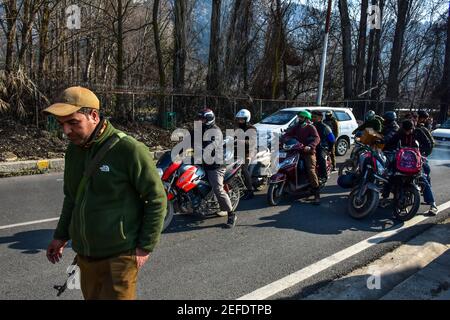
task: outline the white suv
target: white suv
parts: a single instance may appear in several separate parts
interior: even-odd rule
[[[281,134],[289,128],[293,126],[297,123],[297,115],[299,111],[306,110],[311,111],[318,110],[323,111],[325,117],[325,111],[329,111],[333,112],[334,116],[338,121],[339,127],[339,137],[336,137],[337,141],[336,154],[340,156],[344,156],[350,147],[350,145],[354,143],[352,132],[359,126],[350,108],[315,107],[294,107],[292,108],[286,108],[278,111],[264,119],[255,125],[260,138],[265,136],[266,138],[271,139],[276,134]]]

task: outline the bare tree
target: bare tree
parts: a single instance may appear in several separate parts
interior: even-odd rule
[[[361,0],[361,11],[360,16],[359,31],[358,44],[356,58],[356,66],[355,89],[355,95],[357,96],[364,91],[364,72],[366,64],[366,46],[367,20],[368,0]]]
[[[17,0],[3,0],[3,6],[5,10],[6,30],[6,35],[7,43],[6,47],[5,68],[5,72],[10,73],[14,68],[14,59],[13,54],[14,56],[14,45],[16,38],[16,29],[17,31],[16,23],[19,13],[17,6]]]
[[[397,20],[391,54],[388,83],[386,91],[386,99],[389,101],[396,101],[399,95],[399,78],[400,64],[402,56],[402,52],[404,43],[404,36],[407,25],[407,18],[408,12],[410,8],[410,0],[398,0],[397,3],[398,7]],[[387,103],[387,110],[395,108],[393,104]]]
[[[186,46],[186,27],[187,19],[186,0],[175,0],[174,5],[175,22],[174,31],[174,39],[175,45],[174,50],[173,73],[173,88],[176,90],[184,90],[185,80]]]
[[[211,26],[210,39],[209,60],[208,67],[207,86],[207,90],[216,94],[219,87],[220,76],[219,71],[219,65],[220,43],[220,29],[221,7],[221,0],[213,0],[212,5]]]
[[[166,86],[166,78],[165,74],[163,58],[162,54],[160,37],[159,18],[159,14],[160,0],[154,0],[153,11],[153,20],[152,22],[153,26],[154,40],[157,59],[158,67],[159,81],[159,85],[163,90]]]
[[[440,89],[441,96],[440,98],[441,102],[439,118],[440,122],[444,122],[448,117],[450,101],[450,5],[449,8],[447,22],[447,37],[445,51],[445,56],[444,67]]]
[[[344,76],[343,79],[344,95],[344,99],[348,99],[352,98],[353,94],[352,89],[353,89],[352,66],[352,55],[351,32],[351,25],[348,10],[348,5],[347,0],[339,0],[339,8],[341,20],[342,39],[343,71]]]

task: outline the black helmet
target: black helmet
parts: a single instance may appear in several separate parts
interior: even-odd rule
[[[198,112],[197,116],[198,120],[205,120],[207,121],[203,124],[207,127],[212,127],[215,123],[215,117],[214,113],[211,109],[207,108],[204,109]]]
[[[340,176],[339,177],[337,181],[337,183],[341,188],[348,189],[353,188],[357,180],[357,176],[355,173],[347,172],[347,173]]]
[[[410,130],[414,128],[414,123],[410,120],[404,120],[402,124],[402,128],[406,131]]]
[[[429,113],[425,111],[419,111],[418,113],[418,117],[421,118],[429,118]]]
[[[370,110],[366,113],[365,118],[365,120],[368,121],[375,119],[376,114],[375,111],[371,110]]]
[[[322,111],[318,110],[313,110],[312,113],[312,115],[314,115],[322,117],[323,115]]]
[[[383,117],[385,120],[390,122],[398,120],[397,119],[397,117],[396,112],[392,111],[388,111],[384,113]]]

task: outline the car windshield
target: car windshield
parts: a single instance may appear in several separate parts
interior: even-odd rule
[[[450,129],[450,120],[447,120],[441,127],[441,128],[446,129]]]
[[[261,124],[280,125],[284,125],[288,123],[290,121],[297,115],[298,111],[279,111],[267,117],[260,122]]]

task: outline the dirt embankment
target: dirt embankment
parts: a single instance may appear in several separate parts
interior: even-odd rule
[[[51,133],[45,130],[40,129],[35,126],[31,125],[26,126],[10,119],[0,119],[0,161],[29,160],[34,160],[63,157],[68,141],[55,133]],[[171,132],[160,128],[148,123],[137,123],[129,125],[116,124],[113,122],[114,126],[147,145],[153,150],[170,148],[171,144],[170,139]]]

